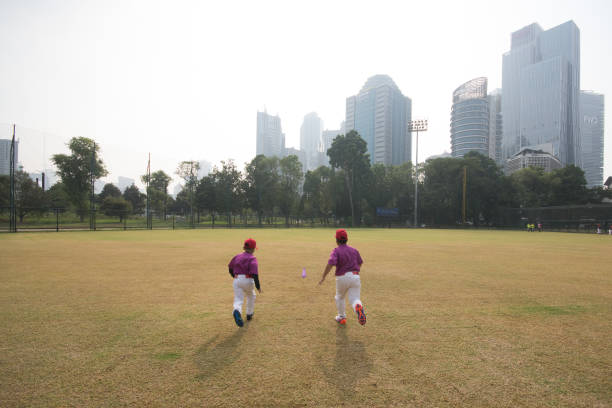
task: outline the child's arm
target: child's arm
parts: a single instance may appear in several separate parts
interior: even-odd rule
[[[334,265],[328,264],[327,264],[324,271],[323,275],[319,283],[320,286],[324,281],[326,277],[331,270],[333,266]]]
[[[253,275],[254,283],[257,290],[261,293],[262,293],[258,276],[258,273],[257,275]]]

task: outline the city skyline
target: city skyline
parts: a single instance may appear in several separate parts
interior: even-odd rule
[[[413,102],[413,119],[429,119],[429,131],[419,139],[419,160],[451,150],[448,126],[452,90],[470,78],[487,76],[490,89],[501,88],[502,55],[510,49],[511,33],[537,22],[545,31],[572,19],[581,30],[581,88],[606,95],[612,93],[612,57],[602,51],[610,48],[612,29],[605,23],[612,14],[612,6],[604,1],[499,2],[493,7],[482,1],[402,5],[382,1],[374,7],[365,2],[309,3],[312,7],[295,8],[281,2],[240,3],[235,7],[188,2],[142,1],[76,2],[35,1],[26,3],[11,1],[0,4],[0,48],[4,50],[0,73],[0,138],[11,138],[11,124],[16,122],[21,158],[26,159],[28,146],[38,150],[24,164],[29,172],[51,167],[41,156],[65,151],[65,143],[73,136],[87,136],[99,142],[109,172],[108,181],[115,182],[121,176],[137,179],[145,172],[148,153],[152,155],[152,168],[164,170],[175,179],[174,171],[181,160],[206,160],[215,164],[232,157],[240,168],[255,156],[255,112],[265,110],[281,118],[287,147],[299,147],[299,128],[307,112],[317,112],[326,129],[337,129],[345,116],[345,97],[355,94],[366,79],[376,74],[387,74]],[[609,129],[605,129],[604,178],[612,174],[612,142]],[[346,25],[370,27],[346,36]],[[49,135],[45,143],[33,141],[41,134]],[[320,30],[309,30],[312,21],[319,21]],[[475,26],[462,24],[467,19],[480,22]],[[444,4],[445,14],[438,11]]]

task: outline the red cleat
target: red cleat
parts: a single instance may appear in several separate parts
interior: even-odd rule
[[[358,320],[361,325],[365,325],[366,323],[366,315],[362,305],[360,304],[359,304],[355,306],[355,311],[357,314]]]

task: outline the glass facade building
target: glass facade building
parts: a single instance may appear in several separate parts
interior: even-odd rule
[[[467,82],[456,89],[453,93],[453,103],[451,113],[451,122],[450,126],[451,142],[451,151],[452,157],[463,157],[467,152],[474,151],[489,157],[489,102],[487,98],[487,78],[481,77]]]
[[[538,149],[544,146],[551,146],[551,153],[560,160],[563,165],[572,164],[581,165],[580,147],[579,99],[580,81],[580,31],[572,20],[544,32],[538,24],[531,24],[511,34],[511,50],[503,56],[502,69],[502,87],[503,91],[502,108],[503,117],[502,160],[508,159],[526,147]]]
[[[305,116],[300,129],[300,150],[304,152],[306,164],[305,162],[304,171],[309,170],[313,170],[318,167],[319,159],[319,153],[322,149],[322,142],[321,138],[323,129],[323,122],[315,112],[311,112]]]
[[[582,90],[580,94],[581,141],[582,167],[584,171],[588,187],[602,186],[604,179],[603,169],[604,147],[604,95]]]
[[[279,157],[283,156],[285,148],[285,136],[282,132],[280,117],[270,115],[266,112],[257,112],[257,125],[256,148],[256,155],[264,155],[268,157],[274,156]]]
[[[345,131],[356,130],[367,143],[368,152],[372,163],[382,163],[386,165],[399,165],[406,162],[411,161],[411,135],[406,127],[411,118],[411,100],[403,95],[392,79],[386,75],[377,75],[368,79],[358,95],[348,97],[346,101],[346,110]]]
[[[0,139],[0,175],[9,175],[10,171],[11,147],[12,139]],[[16,139],[15,143],[14,158],[15,167],[15,171],[17,171],[19,167],[18,164],[18,147],[19,143]]]

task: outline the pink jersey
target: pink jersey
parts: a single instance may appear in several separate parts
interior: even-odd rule
[[[228,267],[232,269],[234,273],[234,275],[238,275],[242,274],[247,276],[258,275],[258,264],[257,260],[255,256],[247,252],[244,252],[233,257],[228,266]]]
[[[348,272],[359,272],[363,261],[358,250],[345,244],[342,244],[335,248],[332,252],[328,261],[328,265],[335,265],[336,267],[335,276],[341,276]]]

